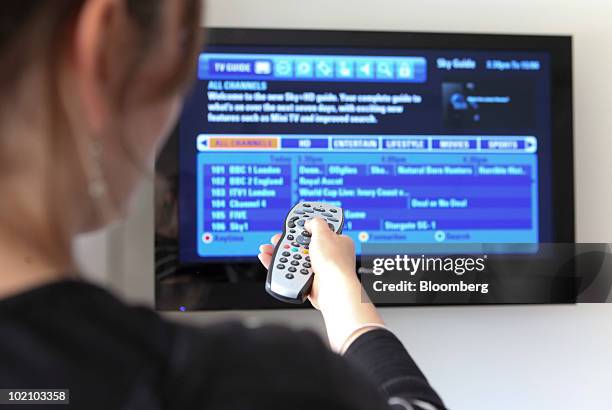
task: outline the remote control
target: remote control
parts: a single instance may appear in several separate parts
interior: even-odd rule
[[[310,234],[304,227],[306,221],[314,217],[319,217],[327,222],[330,229],[337,234],[341,234],[344,222],[344,213],[341,208],[324,203],[309,202],[296,204],[286,217],[282,236],[276,246],[268,272],[266,283],[266,291],[275,298],[285,302],[299,304],[304,302],[310,292],[313,280],[313,272],[311,267],[309,254]]]

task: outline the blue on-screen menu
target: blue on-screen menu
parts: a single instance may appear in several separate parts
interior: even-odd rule
[[[288,210],[299,201],[323,201],[345,209],[345,232],[358,243],[537,243],[550,235],[550,216],[541,210],[550,206],[550,61],[546,53],[443,50],[379,50],[223,48],[215,47],[201,54],[198,63],[198,81],[187,100],[180,124],[180,257],[185,262],[250,257],[257,255],[259,245],[281,230]]]

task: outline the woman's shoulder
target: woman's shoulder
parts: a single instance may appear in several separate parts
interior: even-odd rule
[[[71,390],[71,403],[75,403],[77,408],[121,408],[131,392],[160,382],[173,344],[174,326],[164,321],[150,309],[130,307],[104,289],[82,281],[63,281],[42,286],[0,301],[0,363],[0,385],[6,388],[66,388]]]
[[[189,403],[200,402],[205,399],[211,408],[238,409],[250,408],[271,410],[291,408],[296,410],[317,408],[336,409],[364,409],[373,410],[381,408],[381,397],[372,384],[341,357],[331,352],[318,335],[311,331],[291,329],[283,326],[268,325],[259,327],[248,327],[238,323],[223,323],[200,329],[181,328],[180,333],[184,332],[184,342],[178,342],[172,364],[177,371],[172,379],[181,384],[168,386],[171,392],[181,391],[181,386],[185,381],[187,386],[180,395],[185,401],[172,408],[189,408]],[[199,380],[201,386],[208,386],[205,390],[193,388],[193,380]]]
[[[48,284],[0,301],[0,333],[7,336],[0,339],[0,355],[15,357],[38,357],[31,365],[57,362],[59,368],[83,369],[99,365],[102,370],[109,368],[111,363],[119,361],[128,366],[138,367],[140,363],[160,361],[171,351],[175,326],[162,320],[155,312],[146,308],[129,306],[103,288],[83,281],[70,280]]]
[[[59,340],[68,343],[74,338],[81,342],[88,341],[87,346],[94,347],[99,344],[112,341],[119,342],[115,347],[132,342],[137,343],[144,339],[151,342],[163,341],[170,326],[149,308],[129,306],[106,289],[84,281],[76,280],[67,280],[44,285],[0,301],[0,327],[9,328],[13,325],[23,330],[32,330],[22,334],[22,336],[38,334],[42,342],[46,332],[62,336]],[[47,342],[53,342],[54,338],[50,337]]]
[[[151,309],[129,306],[104,289],[82,282],[63,282],[37,289],[0,302],[0,356],[5,363],[0,368],[0,381],[3,386],[21,388],[32,385],[71,389],[79,394],[70,396],[90,408],[118,408],[128,402],[135,407],[178,409],[201,408],[252,409],[301,408],[335,408],[376,409],[379,398],[373,387],[341,358],[330,351],[317,334],[304,330],[294,330],[281,326],[263,326],[254,328],[236,322],[216,324],[201,328],[181,325],[165,320]],[[90,397],[105,397],[92,404]]]

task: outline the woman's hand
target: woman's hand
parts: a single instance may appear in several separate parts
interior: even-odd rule
[[[335,350],[339,350],[349,336],[362,325],[372,323],[384,323],[363,291],[356,274],[355,247],[351,238],[344,235],[337,235],[329,229],[326,222],[319,218],[314,218],[306,222],[305,227],[312,235],[309,249],[314,275],[313,285],[309,298],[314,307],[321,311],[324,317],[331,345]],[[278,234],[271,239],[272,245],[262,245],[258,256],[264,267],[269,268],[274,248],[282,235]]]
[[[312,266],[315,274],[312,288],[309,299],[315,308],[322,310],[327,307],[332,308],[339,295],[350,289],[352,294],[356,289],[361,290],[360,284],[356,275],[355,247],[351,238],[344,235],[338,235],[331,231],[326,222],[319,218],[315,218],[306,222],[305,227],[312,235],[309,249]],[[272,245],[262,245],[258,256],[265,268],[269,267],[276,244],[282,235],[278,234],[271,238]]]

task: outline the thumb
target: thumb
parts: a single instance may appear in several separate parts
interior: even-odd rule
[[[329,235],[331,232],[326,222],[322,219],[318,217],[316,217],[309,220],[305,223],[305,228],[314,236]]]

